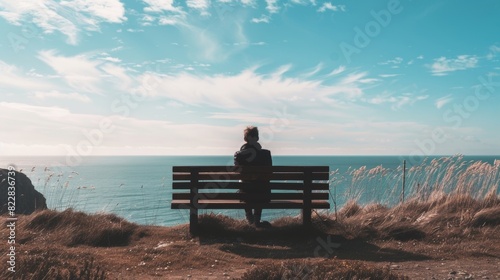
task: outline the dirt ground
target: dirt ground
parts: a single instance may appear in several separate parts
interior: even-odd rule
[[[68,245],[68,236],[86,242],[85,235],[93,235],[101,242],[113,233],[120,238],[119,232],[101,231],[113,223],[114,227],[126,225],[126,221],[112,217],[101,217],[69,212],[43,212],[37,215],[20,218],[16,239],[16,249],[17,269],[21,271],[26,264],[25,271],[32,273],[40,268],[43,263],[50,269],[54,267],[70,267],[79,268],[92,259],[93,270],[105,271],[107,279],[238,279],[250,270],[271,264],[280,265],[295,261],[291,279],[306,280],[314,264],[361,263],[371,267],[386,268],[396,274],[406,276],[412,279],[500,279],[500,237],[496,226],[477,229],[461,229],[455,226],[444,235],[437,230],[430,236],[415,239],[408,235],[405,242],[390,238],[351,238],[344,234],[337,234],[333,231],[307,231],[300,223],[286,221],[267,229],[255,229],[244,222],[227,218],[210,220],[208,227],[201,227],[200,234],[194,238],[188,232],[188,225],[170,227],[127,225],[133,233],[124,243],[112,242],[113,246],[103,245]],[[0,234],[6,237],[9,233],[7,228],[1,228]],[[88,228],[90,224],[96,226],[82,235],[82,229]],[[8,257],[3,253],[0,260],[4,266]],[[462,232],[455,236],[452,232]],[[4,273],[1,278],[10,274]]]
[[[108,279],[232,279],[241,277],[247,270],[268,263],[281,263],[290,260],[302,260],[305,266],[297,268],[297,279],[307,279],[307,275],[300,272],[307,270],[308,263],[327,262],[334,260],[359,261],[379,267],[388,267],[395,273],[408,276],[412,279],[500,279],[500,249],[499,236],[489,242],[470,240],[452,240],[441,242],[406,241],[408,242],[388,241],[366,242],[362,240],[349,240],[339,236],[297,237],[265,238],[267,230],[263,230],[261,236],[248,238],[234,237],[192,237],[188,235],[188,229],[186,225],[171,228],[150,226],[142,228],[140,235],[127,246],[99,248],[86,246],[70,247],[31,241],[18,247],[21,254],[55,255],[70,262],[76,262],[80,259],[94,258],[96,264],[108,272]],[[35,241],[43,241],[43,237],[40,237]]]

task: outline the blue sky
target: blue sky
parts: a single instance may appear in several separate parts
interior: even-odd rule
[[[407,1],[233,0],[146,0],[138,1],[106,0],[74,1],[24,0],[12,1],[0,0],[0,155],[111,155],[232,154],[242,143],[242,131],[247,124],[260,127],[262,145],[276,154],[363,155],[397,155],[500,154],[499,106],[500,102],[500,1]]]

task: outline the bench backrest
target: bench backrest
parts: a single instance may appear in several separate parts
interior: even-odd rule
[[[193,199],[218,200],[231,200],[249,198],[250,194],[238,193],[234,190],[252,187],[256,187],[264,185],[272,190],[277,190],[270,195],[270,200],[328,200],[329,181],[329,166],[324,166],[212,166],[173,166],[173,184],[172,186],[174,190],[184,190],[184,192],[173,192],[173,200],[189,200]],[[255,182],[257,180],[262,182]]]

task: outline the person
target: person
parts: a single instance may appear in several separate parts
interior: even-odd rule
[[[263,149],[259,142],[259,135],[258,128],[253,126],[247,126],[244,131],[244,138],[245,144],[241,146],[240,150],[234,154],[234,164],[237,166],[272,166],[272,158],[270,150]],[[246,200],[246,202],[268,202],[269,200],[270,189],[265,187],[268,182],[269,184],[269,180],[265,178],[254,178],[256,179],[242,181],[245,182],[259,183],[258,184],[249,188],[240,190],[241,193],[247,193],[256,194],[259,198],[255,200]],[[262,208],[249,208],[245,208],[245,215],[248,222],[258,227],[268,227],[270,226],[269,222],[261,221]]]

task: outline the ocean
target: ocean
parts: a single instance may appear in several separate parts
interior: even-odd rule
[[[26,174],[31,180],[36,189],[46,197],[49,208],[62,211],[69,208],[89,213],[113,213],[130,221],[140,224],[169,226],[188,223],[189,217],[187,210],[170,210],[172,169],[173,165],[233,165],[232,156],[90,156],[82,158],[80,163],[68,167],[65,157],[44,156],[42,157],[0,157],[0,167],[5,168],[12,166]],[[397,156],[273,156],[273,165],[326,165],[330,167],[331,174],[330,178],[331,212],[341,208],[348,200],[356,200],[359,204],[378,203],[390,206],[412,197],[428,197],[434,190],[451,192],[460,187],[475,196],[484,196],[492,190],[498,193],[500,178],[500,156],[458,156],[443,156],[419,157]],[[290,215],[295,216],[301,213],[296,210],[264,210],[263,219],[268,220]],[[243,210],[213,210],[213,212],[244,219]],[[406,160],[405,188],[403,197],[403,164]],[[208,209],[199,213],[209,213]]]

